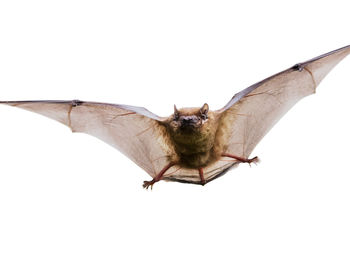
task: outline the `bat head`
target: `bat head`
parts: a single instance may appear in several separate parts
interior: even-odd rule
[[[213,145],[215,139],[215,135],[217,126],[217,121],[214,112],[210,111],[208,105],[204,104],[201,108],[183,108],[179,110],[174,105],[174,114],[168,118],[167,123],[168,132],[174,142],[176,151],[182,154],[190,154],[207,152]]]
[[[202,128],[203,125],[207,123],[208,119],[208,116],[209,108],[207,104],[204,104],[200,109],[196,108],[185,108],[178,110],[174,104],[174,113],[171,118],[170,127],[175,131],[177,131],[189,133],[193,132],[198,131]]]
[[[200,109],[185,108],[180,110],[177,109],[175,105],[174,104],[174,109],[173,120],[176,125],[177,128],[181,131],[187,132],[191,132],[199,129],[202,125],[206,123],[208,119],[208,114],[209,108],[208,104],[204,104]]]

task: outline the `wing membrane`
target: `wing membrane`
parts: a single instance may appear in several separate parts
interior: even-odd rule
[[[217,112],[222,113],[222,118],[230,124],[227,144],[227,152],[244,157],[248,157],[254,148],[263,137],[284,114],[302,98],[311,94],[315,93],[316,88],[322,80],[330,71],[337,64],[350,53],[350,45],[320,56],[306,62],[297,64],[290,68],[253,85],[236,94],[224,108]]]
[[[129,106],[73,100],[74,101],[19,101],[1,102],[3,103],[38,113],[58,121],[70,127],[73,132],[81,132],[94,136],[115,147],[137,164],[153,177],[161,170],[168,161],[168,155],[172,152],[167,143],[166,137],[163,127],[160,123],[163,119],[143,108]]]

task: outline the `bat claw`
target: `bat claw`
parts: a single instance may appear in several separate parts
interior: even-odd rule
[[[143,189],[144,187],[147,191],[149,187],[150,187],[152,191],[153,187],[153,186],[155,182],[154,180],[150,181],[144,181],[143,185]]]
[[[249,165],[251,168],[251,163],[254,163],[256,165],[260,162],[259,158],[256,156],[250,159],[246,159],[248,160],[246,161]]]

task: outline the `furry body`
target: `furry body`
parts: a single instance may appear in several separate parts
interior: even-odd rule
[[[196,127],[182,127],[182,124],[174,120],[175,113],[166,120],[165,125],[176,154],[177,161],[176,163],[184,167],[196,169],[207,166],[219,159],[224,151],[224,146],[222,145],[227,137],[225,134],[225,124],[222,124],[221,116],[217,115],[212,111],[207,111],[204,120],[201,116],[201,108],[183,108],[178,111],[178,117],[187,116],[196,116],[199,120]]]

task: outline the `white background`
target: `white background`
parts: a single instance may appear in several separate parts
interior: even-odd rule
[[[263,161],[257,166],[242,165],[204,187],[184,184],[161,182],[156,184],[152,192],[141,189],[142,180],[150,180],[150,176],[113,148],[90,136],[71,133],[67,127],[41,116],[23,110],[0,106],[0,259],[350,259],[350,197],[349,136],[350,60],[349,56],[323,81],[316,94],[302,100],[281,120],[256,148],[252,155],[258,155]],[[264,78],[288,67],[350,43],[350,16],[346,1],[246,1],[242,4],[229,1],[0,1],[0,100],[43,99],[76,99],[143,106],[162,116],[171,115],[174,102],[178,106],[200,106],[206,101],[212,109],[221,108],[235,93]]]

